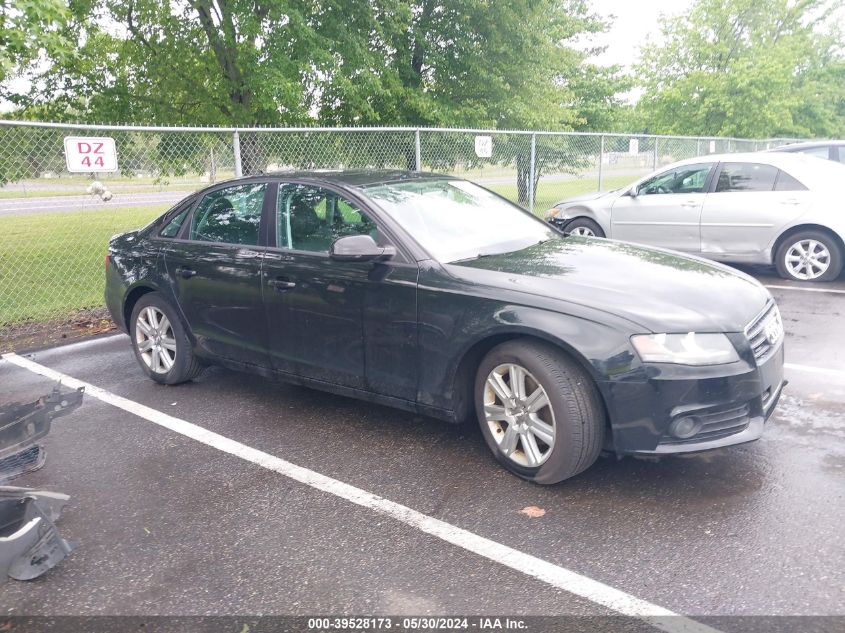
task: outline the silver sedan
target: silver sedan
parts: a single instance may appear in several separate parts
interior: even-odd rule
[[[681,161],[665,167],[626,187],[608,192],[582,195],[562,200],[547,212],[547,220],[570,234],[604,237],[663,247],[730,263],[773,264],[784,278],[802,281],[831,281],[841,273],[845,251],[845,165],[804,154],[758,153],[711,155]]]

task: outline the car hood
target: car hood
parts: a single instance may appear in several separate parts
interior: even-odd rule
[[[450,272],[472,283],[502,288],[579,304],[620,316],[654,332],[741,332],[749,322],[763,310],[770,297],[769,292],[753,278],[725,266],[666,250],[639,246],[617,241],[571,236],[538,244],[517,252],[488,256],[448,265]]]
[[[576,203],[593,201],[602,198],[618,196],[618,190],[611,190],[613,191],[587,193],[569,197],[562,200],[556,203],[555,206],[562,205],[567,205]]]

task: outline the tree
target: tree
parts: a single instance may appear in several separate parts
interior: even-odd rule
[[[636,71],[645,90],[638,104],[638,112],[653,133],[753,137],[784,136],[820,136],[845,133],[845,119],[842,115],[845,90],[841,37],[830,21],[833,12],[842,6],[841,0],[697,0],[689,13],[669,20],[663,29],[663,43],[646,46]]]
[[[56,119],[78,118],[103,121],[193,125],[380,125],[502,127],[569,129],[601,120],[613,106],[614,81],[611,75],[584,63],[587,53],[572,44],[579,36],[605,28],[603,23],[589,13],[585,0],[342,0],[169,0],[71,0],[68,34],[82,45],[71,59],[56,58],[45,71],[38,64],[30,69],[33,90],[22,96],[0,88],[0,95],[17,103],[27,112]],[[244,135],[241,148],[245,172],[264,167],[270,151],[253,135]],[[401,153],[411,166],[415,155],[411,136]],[[524,149],[517,163],[521,180],[527,175]]]
[[[0,0],[0,83],[16,68],[27,65],[37,59],[41,53],[63,60],[68,59],[73,49],[70,42],[62,32],[70,13],[62,0]]]

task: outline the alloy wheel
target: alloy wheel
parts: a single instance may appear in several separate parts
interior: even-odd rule
[[[167,374],[175,363],[177,349],[176,342],[172,326],[166,315],[160,310],[153,306],[147,306],[138,314],[135,325],[135,343],[142,360],[151,371],[160,374]]]
[[[574,228],[568,232],[570,235],[594,237],[595,233],[588,227],[584,226],[580,226]]]
[[[553,410],[545,389],[524,367],[514,363],[507,363],[495,367],[489,374],[484,385],[484,414],[491,433],[499,448],[508,459],[523,467],[535,468],[543,464],[549,457],[554,446],[556,429]]]
[[[826,245],[819,241],[812,239],[804,239],[795,243],[788,248],[784,256],[784,264],[790,275],[797,279],[806,280],[816,279],[824,274],[830,266],[831,260],[831,254]]]

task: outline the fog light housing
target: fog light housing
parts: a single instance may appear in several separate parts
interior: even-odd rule
[[[673,421],[669,428],[669,433],[674,437],[678,439],[688,439],[693,437],[698,433],[701,428],[702,424],[700,420],[694,417],[688,416],[684,416]]]

